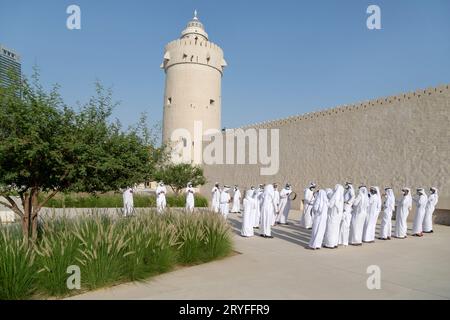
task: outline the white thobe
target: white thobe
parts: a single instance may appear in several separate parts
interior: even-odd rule
[[[236,190],[234,193],[233,198],[233,203],[231,212],[234,213],[239,213],[240,211],[240,203],[241,195],[240,190]]]
[[[253,198],[253,192],[254,191],[251,190],[247,191],[246,196],[243,201],[243,213],[242,222],[241,235],[246,237],[250,237],[254,235],[254,216],[253,218],[254,212],[255,201]]]
[[[438,195],[439,194],[436,193],[432,194],[428,197],[428,201],[426,207],[424,220],[423,225],[423,231],[425,232],[429,232],[433,230],[433,214],[435,210],[435,206],[437,205],[438,199]]]
[[[279,210],[280,200],[280,192],[276,189],[275,188],[274,193],[275,210],[276,215],[277,213],[278,215]]]
[[[222,216],[226,219],[229,213],[229,209],[230,195],[228,192],[228,191],[223,190],[220,195],[220,212]]]
[[[408,195],[404,196],[403,197],[399,205],[396,210],[396,220],[395,237],[400,238],[405,238],[407,235],[407,218],[411,209],[412,203],[412,199],[409,193]]]
[[[274,226],[276,222],[277,217],[279,213],[280,197],[280,193],[276,188],[274,191],[274,198],[275,208],[274,213],[273,220],[271,225]]]
[[[156,193],[157,197],[156,202],[157,207],[157,211],[158,213],[162,213],[165,210],[166,206],[166,195],[167,191],[165,186],[158,186],[156,189]]]
[[[271,236],[271,225],[273,218],[275,207],[274,198],[273,185],[268,185],[265,187],[263,201],[261,209],[261,216],[259,229],[261,234],[268,236]]]
[[[314,215],[313,221],[311,237],[309,244],[309,248],[317,249],[321,248],[326,228],[327,223],[328,203],[328,199],[326,194],[324,190],[320,190],[318,195],[315,200],[313,206],[313,217]]]
[[[392,214],[395,209],[395,197],[393,192],[390,188],[388,191],[387,189],[387,197],[385,201],[382,218],[380,228],[380,238],[382,239],[386,239],[391,237],[392,229]]]
[[[127,188],[123,193],[123,199],[124,211],[124,215],[127,216],[132,214],[134,210],[134,204],[133,193],[132,188]]]
[[[286,224],[288,220],[288,217],[291,206],[291,201],[289,198],[290,193],[291,194],[292,190],[284,188],[283,188],[281,192],[280,193],[280,200],[279,213],[277,217],[276,222],[283,224]]]
[[[412,233],[414,234],[418,234],[422,233],[423,229],[422,230],[425,215],[425,211],[427,203],[427,196],[423,194],[418,197],[418,198],[414,199],[416,203],[416,214],[414,220]]]
[[[340,226],[343,214],[344,197],[343,193],[344,189],[341,185],[337,185],[335,189],[333,194],[329,202],[330,209],[328,213],[327,224],[324,240],[324,246],[331,248],[337,247],[338,246]]]
[[[261,210],[262,200],[262,196],[263,192],[258,189],[256,192],[255,199],[255,213],[254,217],[255,219],[254,223],[254,227],[258,227],[260,223]]]
[[[219,208],[220,202],[219,204],[220,194],[220,189],[216,187],[213,187],[212,192],[211,210],[215,213],[217,213],[219,212]]]
[[[300,225],[304,228],[310,229],[312,226],[313,221],[312,212],[312,208],[314,200],[314,195],[313,191],[309,188],[304,189],[304,204],[303,213],[302,217],[300,221]]]
[[[352,186],[351,186],[345,191],[344,198],[344,204],[343,215],[340,228],[339,240],[339,244],[341,245],[348,246],[350,227],[352,216],[352,208],[355,198],[355,194],[354,190]]]
[[[381,205],[380,196],[376,194],[371,196],[369,199],[369,204],[368,213],[365,220],[363,232],[363,242],[371,242],[375,240],[376,226],[379,214],[381,209]]]
[[[362,191],[360,190],[355,200],[354,205],[352,212],[351,227],[350,225],[349,244],[362,244],[362,239],[364,224],[367,214],[368,204],[367,191]]]
[[[195,192],[193,188],[191,187],[187,187],[186,190],[186,210],[189,212],[193,212],[194,210],[195,205],[194,192]]]

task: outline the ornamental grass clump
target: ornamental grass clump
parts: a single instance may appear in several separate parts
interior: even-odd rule
[[[191,214],[168,211],[161,215],[152,209],[144,210],[132,217],[124,217],[117,213],[113,214],[103,211],[90,210],[82,214],[70,217],[53,215],[41,220],[37,239],[32,242],[22,236],[20,225],[0,225],[0,299],[21,299],[49,297],[62,297],[80,292],[68,288],[67,283],[70,273],[68,268],[75,266],[80,270],[81,291],[85,291],[129,281],[143,280],[155,275],[172,270],[176,265],[190,265],[205,262],[228,255],[232,248],[230,228],[220,215],[207,212]]]
[[[35,288],[35,278],[36,274],[35,253],[33,248],[29,246],[27,240],[24,240],[20,232],[20,227],[12,226],[0,227],[0,300],[25,299],[29,298],[33,295]]]

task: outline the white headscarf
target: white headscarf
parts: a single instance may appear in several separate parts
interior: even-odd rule
[[[320,189],[317,196],[316,197],[313,208],[315,212],[322,212],[323,209],[328,206],[328,198],[325,191],[326,190]]]
[[[438,201],[439,197],[438,193],[438,189],[435,187],[433,187],[429,188],[434,190],[434,193],[430,194],[430,196],[433,195],[436,197],[436,202]]]
[[[337,183],[334,189],[334,193],[333,194],[330,202],[334,203],[334,207],[335,206],[338,208],[343,208],[344,202],[344,189],[342,185],[338,184]]]
[[[326,192],[326,196],[327,194],[328,199],[332,199],[331,198],[333,194],[333,190],[330,188],[326,188],[325,190]]]
[[[366,187],[364,186],[363,186],[359,188],[359,192],[361,195],[361,199],[360,206],[363,207],[367,207],[368,205],[368,192]]]
[[[410,188],[406,188],[406,187],[402,189],[409,191],[408,192],[408,193],[405,197],[404,195],[405,202],[403,202],[409,206],[411,206],[412,202],[412,199],[411,192]]]
[[[386,196],[387,194],[385,205],[385,207],[390,209],[393,210],[395,209],[395,196],[393,190],[390,188],[386,190]]]
[[[264,196],[265,200],[267,195],[268,195],[272,197],[273,199],[274,195],[274,189],[272,184],[267,184],[264,189]]]

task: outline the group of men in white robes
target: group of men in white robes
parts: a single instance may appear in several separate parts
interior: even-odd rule
[[[274,238],[271,234],[271,228],[277,224],[287,224],[288,216],[291,204],[291,200],[289,196],[292,192],[290,184],[288,184],[279,192],[277,183],[264,185],[260,184],[258,188],[252,187],[246,191],[244,200],[243,201],[243,215],[241,233],[242,237],[250,237],[254,235],[254,228],[259,228],[259,235],[266,238]]]
[[[233,192],[234,192],[232,197],[230,193],[231,191],[231,187],[225,184],[221,190],[219,183],[217,181],[211,191],[212,196],[211,201],[211,210],[215,213],[219,213],[226,219],[229,213],[240,213],[241,209],[241,193],[237,185],[234,186]],[[232,206],[230,211],[230,202]]]
[[[317,192],[312,191],[317,187],[313,182],[305,191],[304,208],[300,226],[307,228],[311,227],[312,231],[309,246],[313,250],[323,247],[335,249],[340,245],[346,246],[349,244],[358,246],[364,243],[371,243],[375,241],[377,220],[382,212],[379,236],[379,240],[390,240],[392,232],[392,216],[396,206],[395,195],[391,187],[385,188],[384,205],[379,188],[375,186],[368,188],[364,186],[360,186],[356,197],[352,184],[347,182],[344,190],[342,185],[337,184],[334,189],[322,189]],[[413,236],[423,237],[423,233],[433,233],[432,216],[438,201],[438,188],[431,187],[429,197],[423,188],[417,188],[417,196],[412,199],[409,188],[402,188],[403,196],[397,206],[396,215],[396,224],[394,236],[400,239],[407,238],[407,218],[414,199],[416,206],[416,213],[413,226]],[[311,218],[313,224],[308,224]]]

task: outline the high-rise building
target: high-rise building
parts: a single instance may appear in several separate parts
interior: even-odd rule
[[[11,82],[11,75],[20,79],[21,77],[21,69],[20,56],[16,52],[12,50],[7,48],[0,43],[0,86],[8,86]]]
[[[221,80],[224,69],[227,65],[224,58],[222,49],[217,45],[209,41],[208,35],[205,30],[203,25],[199,20],[195,11],[193,18],[182,32],[180,39],[170,42],[165,48],[163,63],[161,65],[166,75],[164,102],[163,141],[167,144],[180,143],[184,144],[184,148],[191,148],[191,153],[194,153],[194,143],[199,143],[190,139],[178,138],[177,131],[189,133],[191,137],[196,137],[197,125],[201,124],[202,134],[209,131],[221,129]],[[200,160],[192,157],[194,163]]]

